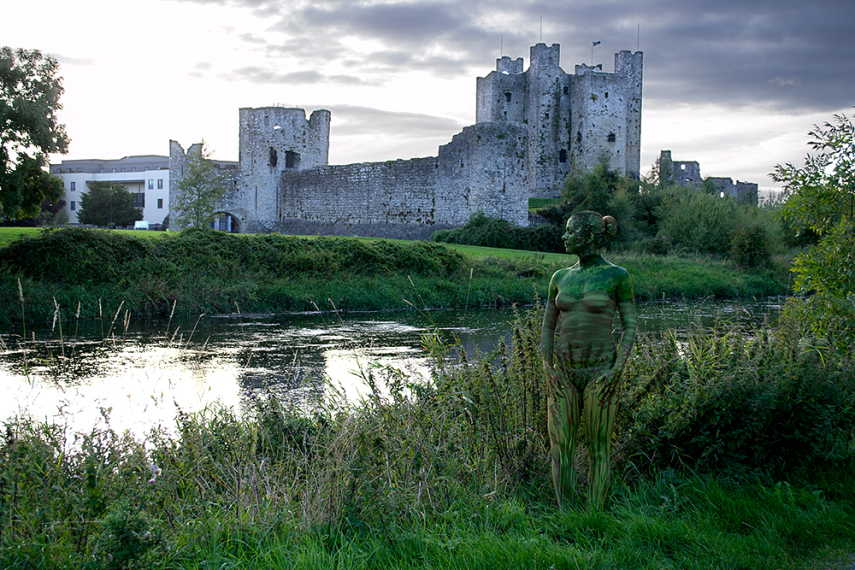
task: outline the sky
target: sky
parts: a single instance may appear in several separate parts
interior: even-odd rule
[[[365,0],[88,0],[84,3],[65,0],[5,1],[0,22],[0,44],[41,51],[58,59],[65,90],[59,115],[72,141],[67,155],[51,159],[112,159],[141,154],[167,155],[170,138],[185,146],[204,139],[218,160],[238,160],[238,109],[274,105],[331,110],[330,164],[343,164],[436,156],[438,147],[475,120],[475,79],[494,70],[498,56],[523,57],[527,69],[530,46],[540,42],[561,45],[561,67],[570,74],[581,63],[593,63],[613,72],[614,54],[621,50],[644,51],[641,173],[648,172],[662,148],[671,150],[674,161],[698,160],[702,176],[725,176],[773,188],[769,174],[778,163],[804,163],[808,130],[842,112],[851,117],[855,103],[855,3],[851,0],[632,0]]]

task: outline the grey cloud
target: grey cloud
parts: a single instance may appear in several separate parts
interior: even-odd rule
[[[444,77],[489,73],[499,52],[499,38],[503,34],[505,55],[528,58],[528,48],[540,39],[540,17],[543,16],[543,42],[562,44],[562,68],[571,73],[575,64],[590,61],[592,40],[602,41],[594,56],[609,69],[613,51],[636,48],[637,26],[641,25],[641,50],[645,53],[645,103],[661,106],[677,103],[714,103],[732,107],[760,107],[768,110],[794,113],[837,110],[853,105],[855,59],[851,55],[851,24],[855,17],[855,4],[849,0],[716,0],[687,0],[676,4],[671,0],[584,2],[580,0],[496,0],[380,2],[321,0],[291,4],[262,0],[228,0],[229,4],[280,15],[272,16],[264,47],[267,57],[293,57],[302,68],[321,70],[331,58],[344,62],[357,78],[374,73],[402,74],[414,69],[427,70]],[[348,37],[371,39],[382,46],[369,55],[352,53],[341,40]],[[184,0],[223,3],[227,0]],[[246,41],[257,43],[257,37],[247,36]],[[271,40],[285,35],[284,41]]]
[[[346,75],[338,75],[326,76],[315,70],[308,70],[286,73],[279,73],[272,69],[256,66],[246,66],[222,75],[222,78],[231,81],[248,81],[252,83],[267,84],[288,84],[292,85],[309,84],[321,84],[326,83],[352,85],[364,85],[370,83],[358,77]]]
[[[333,105],[325,107],[332,113],[332,121],[331,128],[336,136],[362,135],[369,134],[384,134],[392,136],[423,137],[442,135],[452,135],[462,129],[465,125],[457,120],[425,114],[397,112],[392,112],[368,107],[345,105]]]

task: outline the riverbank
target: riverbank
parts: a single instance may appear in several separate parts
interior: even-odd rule
[[[87,434],[73,434],[59,426],[23,420],[10,423],[0,443],[0,568],[93,568],[438,568],[632,568],[731,569],[833,568],[848,557],[855,539],[855,488],[851,485],[853,418],[852,352],[826,351],[819,359],[817,340],[788,327],[752,336],[698,331],[680,351],[675,343],[654,346],[642,341],[628,366],[615,433],[616,450],[611,499],[604,513],[586,513],[583,482],[573,506],[563,513],[555,509],[547,455],[543,377],[536,345],[542,313],[538,308],[525,312],[515,325],[513,351],[448,368],[442,355],[457,348],[434,342],[434,381],[418,383],[403,372],[377,367],[366,371],[366,381],[376,388],[359,404],[343,405],[330,385],[309,417],[271,394],[253,399],[241,419],[235,410],[218,407],[179,416],[174,436],[155,429],[142,442],[109,428],[109,410],[102,408],[104,422]],[[577,457],[582,473],[587,459],[582,451]]]
[[[242,235],[192,230],[175,233],[147,232],[121,232],[73,228],[40,232],[36,236],[10,240],[0,251],[0,322],[51,320],[59,307],[63,317],[110,318],[125,311],[137,318],[162,318],[210,313],[340,310],[372,310],[530,304],[545,293],[551,273],[576,261],[573,256],[458,246],[452,247],[426,242],[270,235]],[[628,269],[634,280],[636,299],[763,296],[787,294],[786,269],[744,272],[722,259],[615,254],[606,257]]]

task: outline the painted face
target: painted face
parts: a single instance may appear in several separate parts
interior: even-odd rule
[[[569,253],[577,254],[588,250],[594,247],[595,234],[594,223],[595,219],[590,216],[581,216],[573,215],[568,219],[565,234],[562,236],[565,243],[565,249]]]

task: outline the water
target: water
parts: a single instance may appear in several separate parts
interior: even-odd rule
[[[502,339],[508,342],[515,312],[500,310],[361,313],[342,315],[328,313],[210,317],[172,323],[116,322],[63,322],[62,337],[58,326],[28,327],[26,342],[21,327],[0,336],[0,382],[4,396],[0,401],[0,420],[28,414],[35,419],[63,423],[75,430],[88,430],[102,422],[107,414],[114,429],[144,435],[152,426],[172,426],[177,409],[190,413],[214,404],[242,409],[250,397],[268,389],[306,406],[316,399],[322,378],[329,378],[353,401],[367,390],[359,376],[373,364],[394,366],[412,375],[428,377],[430,362],[421,337],[432,327],[445,337],[456,339],[470,353],[492,351]],[[710,327],[719,319],[746,324],[776,319],[784,299],[772,298],[763,300],[658,302],[639,305],[639,331],[649,333],[672,329],[683,331],[697,326]]]

